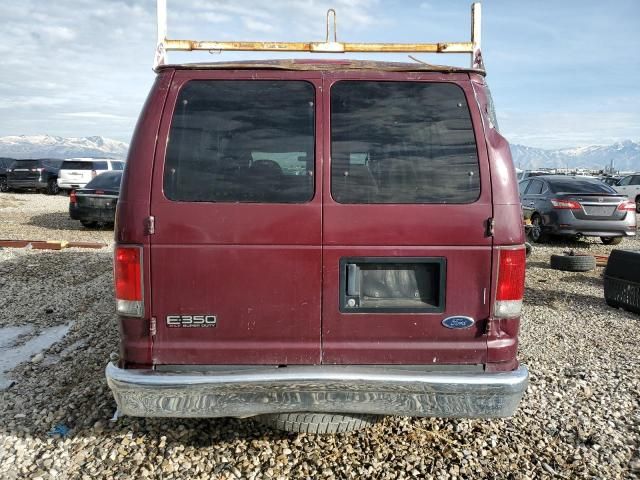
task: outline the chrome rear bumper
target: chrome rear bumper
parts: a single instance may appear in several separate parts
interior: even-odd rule
[[[524,365],[513,371],[501,373],[459,373],[423,371],[416,367],[388,366],[291,366],[279,368],[273,366],[231,367],[214,371],[197,372],[120,369],[110,362],[106,368],[106,377],[122,415],[156,417],[246,417],[269,413],[302,412],[365,413],[388,415],[446,417],[505,417],[514,414],[528,383],[528,370]]]

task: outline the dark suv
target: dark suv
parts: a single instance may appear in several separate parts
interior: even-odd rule
[[[58,194],[60,190],[57,183],[58,173],[63,160],[55,159],[25,159],[21,160],[15,160],[7,171],[7,188],[10,190],[19,190],[34,189],[50,195]]]
[[[267,424],[292,431],[320,433],[344,431],[373,422],[380,415],[456,417],[499,417],[513,414],[527,385],[528,371],[516,358],[525,273],[524,233],[515,173],[507,141],[498,132],[483,69],[349,60],[289,60],[161,66],[132,138],[116,215],[115,292],[121,342],[119,360],[107,366],[106,375],[122,415],[178,417],[256,416]]]
[[[0,192],[8,192],[7,181],[7,171],[16,159],[2,157],[0,160]]]

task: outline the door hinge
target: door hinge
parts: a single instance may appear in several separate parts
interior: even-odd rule
[[[486,235],[490,237],[494,236],[495,224],[495,220],[492,216],[487,219],[487,224]]]
[[[150,336],[154,338],[157,332],[157,325],[156,318],[154,317],[152,317],[150,321]]]
[[[149,216],[145,218],[144,223],[144,234],[147,235],[153,235],[155,232],[155,217],[153,216]]]

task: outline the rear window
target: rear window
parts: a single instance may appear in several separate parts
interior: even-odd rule
[[[108,163],[105,161],[94,161],[93,164],[93,169],[96,170],[108,170]]]
[[[93,170],[93,162],[89,161],[79,161],[67,160],[62,163],[61,169],[68,170]]]
[[[12,168],[15,169],[28,169],[39,168],[41,162],[38,160],[17,160],[13,163]]]
[[[106,172],[99,175],[89,182],[84,188],[93,189],[119,190],[120,185],[122,176],[122,172]]]
[[[178,97],[169,135],[164,172],[164,193],[168,199],[178,201],[285,203],[305,202],[313,198],[315,89],[312,84],[302,81],[190,81],[181,90]]]
[[[331,190],[333,198],[340,203],[472,203],[480,196],[479,165],[470,113],[464,93],[459,86],[448,83],[388,82],[370,81],[343,81],[335,84],[331,92]]]
[[[546,180],[549,184],[551,189],[554,193],[589,193],[616,194],[617,192],[609,186],[595,179],[579,179],[575,178],[557,179],[552,179],[550,178]]]

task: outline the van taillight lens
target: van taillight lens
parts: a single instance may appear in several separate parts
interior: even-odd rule
[[[554,199],[550,199],[554,209],[562,209],[579,210],[582,208],[580,203],[575,201],[568,200]]]
[[[114,261],[114,268],[115,290],[116,304],[118,313],[125,316],[142,317],[144,311],[142,283],[142,248],[137,246],[119,246],[115,248]]]
[[[502,318],[507,318],[518,317],[521,313],[524,290],[524,286],[526,262],[525,248],[519,248],[517,249],[499,249],[499,256],[498,277],[496,295],[496,300],[494,308],[494,316]]]

